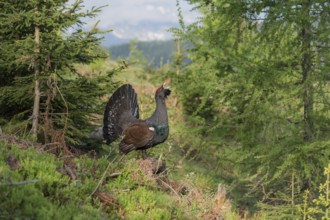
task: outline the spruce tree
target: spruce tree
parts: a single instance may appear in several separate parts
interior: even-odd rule
[[[80,107],[81,115],[91,113],[87,108],[93,108],[96,112],[97,100],[106,90],[98,85],[99,79],[89,79],[76,73],[74,64],[79,63],[88,63],[100,58],[105,58],[109,56],[100,48],[101,36],[103,32],[98,29],[96,25],[89,30],[84,27],[83,19],[96,17],[101,7],[83,11],[83,0],[78,0],[70,6],[67,0],[56,1],[54,0],[48,1],[32,0],[30,1],[0,1],[0,5],[2,9],[0,21],[0,49],[1,55],[0,64],[1,78],[0,91],[1,95],[0,102],[0,110],[2,121],[15,123],[27,121],[27,129],[31,128],[31,133],[35,138],[39,134],[44,134],[43,140],[47,142],[50,128],[62,127],[64,133],[69,132],[66,128],[70,125],[77,128],[78,125],[72,125],[75,115],[71,110],[75,109],[79,111],[77,107],[79,100],[81,103],[90,102],[88,106]],[[105,83],[110,82],[104,74],[103,79]],[[82,92],[78,85],[87,86]],[[71,130],[68,137],[73,135]],[[87,92],[90,95],[84,96]],[[68,89],[68,85],[73,86]],[[71,90],[76,87],[76,91]]]

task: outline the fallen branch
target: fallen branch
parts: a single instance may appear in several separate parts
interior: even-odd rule
[[[116,156],[113,160],[114,161],[109,162],[108,166],[107,167],[102,176],[97,185],[93,191],[89,196],[90,197],[92,197],[96,192],[100,186],[103,182],[106,177],[106,175],[111,166],[117,158]],[[118,163],[122,160],[125,155],[122,155],[118,162]]]
[[[106,177],[108,178],[115,178],[121,175],[123,173],[121,172],[114,172],[116,173],[111,173],[111,174]]]
[[[0,183],[0,186],[13,186],[24,185],[26,184],[39,182],[41,180],[35,179],[31,180],[29,180],[17,182],[5,183]]]
[[[166,186],[178,197],[179,201],[181,201],[181,197],[180,196],[177,192],[177,191],[173,189],[173,187],[161,179],[159,177],[157,180],[161,181],[165,186]]]

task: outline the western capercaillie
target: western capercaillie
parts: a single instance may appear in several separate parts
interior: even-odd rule
[[[108,102],[104,113],[103,130],[103,136],[107,143],[109,144],[120,137],[122,138],[119,146],[120,151],[126,154],[134,150],[143,150],[144,156],[145,158],[145,150],[155,146],[165,141],[169,134],[168,117],[165,99],[170,95],[171,91],[163,85],[155,91],[156,108],[153,114],[145,120],[139,119],[139,109],[137,95],[133,88],[130,84],[125,84],[120,87],[113,93]]]

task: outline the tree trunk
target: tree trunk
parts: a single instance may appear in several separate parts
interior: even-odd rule
[[[314,130],[313,125],[313,84],[311,77],[312,71],[312,63],[311,38],[312,33],[310,19],[309,20],[310,15],[309,15],[311,4],[309,0],[305,0],[307,1],[303,1],[302,8],[302,30],[301,34],[302,44],[302,61],[301,65],[302,69],[303,85],[304,86],[303,91],[303,97],[304,115],[303,120],[304,118],[304,137],[305,141],[311,141],[313,137]]]
[[[51,106],[51,101],[53,97],[53,92],[51,86],[51,78],[50,80],[50,84],[47,92],[47,96],[45,112],[44,117],[44,138],[45,144],[49,144],[50,143],[49,138],[51,132],[52,126],[52,125],[51,121],[49,117]]]
[[[38,129],[39,110],[40,108],[40,82],[38,78],[39,77],[40,69],[39,62],[40,62],[38,57],[39,57],[40,50],[39,46],[40,40],[40,28],[37,24],[35,27],[35,38],[36,48],[35,52],[36,52],[34,63],[35,80],[34,95],[34,101],[32,117],[32,126],[31,130],[32,136],[36,138],[37,137]]]

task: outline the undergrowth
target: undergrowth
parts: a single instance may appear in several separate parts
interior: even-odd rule
[[[94,155],[71,156],[63,155],[59,157],[45,151],[40,147],[16,145],[5,141],[0,141],[0,198],[0,219],[7,219],[202,219],[206,215],[221,216],[222,210],[224,214],[230,210],[229,201],[225,198],[225,194],[216,194],[207,189],[200,188],[203,185],[195,185],[194,182],[198,177],[191,173],[178,180],[172,179],[170,175],[161,174],[155,175],[150,171],[144,160],[126,157],[116,157],[110,161],[106,156],[98,157]]]

